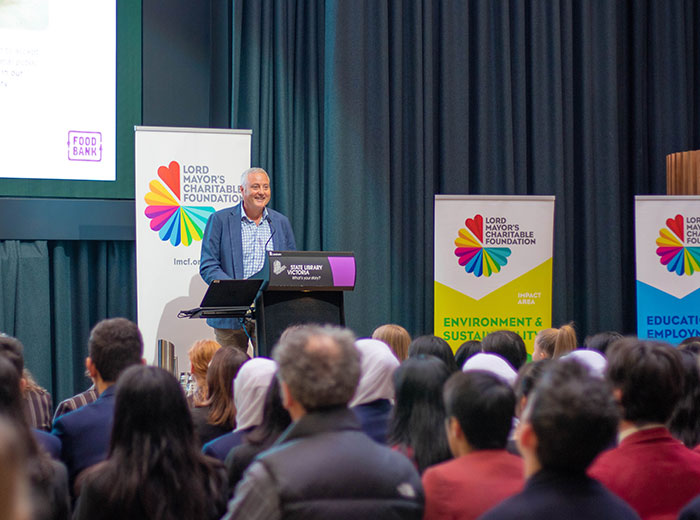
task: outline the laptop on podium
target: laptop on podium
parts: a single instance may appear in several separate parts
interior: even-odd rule
[[[261,279],[231,279],[229,280],[214,280],[210,285],[201,302],[199,307],[192,309],[179,311],[178,317],[187,318],[215,318],[234,317],[243,318],[249,313],[263,282]]]

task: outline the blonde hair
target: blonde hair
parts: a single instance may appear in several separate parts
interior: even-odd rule
[[[197,388],[193,396],[194,406],[202,406],[207,398],[208,393],[207,378],[207,373],[210,362],[214,355],[221,347],[219,343],[210,339],[202,339],[195,342],[188,351],[188,355],[192,368],[193,375],[197,384]]]
[[[548,358],[555,359],[565,355],[577,349],[577,340],[575,331],[573,327],[573,323],[569,323],[559,328],[553,328],[545,329],[539,332],[535,339],[540,349],[545,353]]]
[[[393,324],[386,324],[375,329],[372,335],[372,339],[376,339],[382,341],[388,345],[399,361],[404,361],[408,356],[408,348],[411,341],[411,337],[407,330],[399,325]]]

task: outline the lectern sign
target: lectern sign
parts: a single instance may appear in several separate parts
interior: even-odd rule
[[[302,252],[294,251],[290,252],[272,251],[269,255],[266,266],[262,270],[268,282],[267,290],[279,290],[302,287],[311,287],[317,290],[353,290],[355,283],[355,259],[352,253],[332,252]]]

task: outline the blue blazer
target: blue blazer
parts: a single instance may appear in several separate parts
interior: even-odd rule
[[[241,232],[242,204],[218,211],[211,215],[207,223],[202,241],[200,265],[200,274],[208,286],[213,280],[222,279],[242,279],[244,270]],[[289,220],[283,215],[267,207],[271,230],[273,232],[272,241],[274,250],[296,250],[295,238]],[[237,329],[241,327],[239,320],[230,318],[208,318],[207,323],[210,327],[226,329]]]
[[[107,458],[113,421],[115,398],[115,386],[111,385],[99,396],[97,400],[69,413],[62,415],[54,421],[52,433],[61,440],[61,459],[67,467],[69,476],[71,490],[75,479],[81,471]]]
[[[252,426],[245,429],[230,432],[210,441],[203,446],[202,451],[204,454],[224,462],[229,452],[235,447],[243,443],[245,436],[253,430],[257,426]]]

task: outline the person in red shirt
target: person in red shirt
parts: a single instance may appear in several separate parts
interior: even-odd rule
[[[448,440],[454,459],[428,468],[424,473],[422,479],[426,497],[424,520],[473,519],[523,488],[524,478],[522,459],[509,453],[505,449],[515,408],[515,396],[509,385],[495,375],[481,371],[454,374],[445,384],[444,397],[448,419],[446,425]]]

